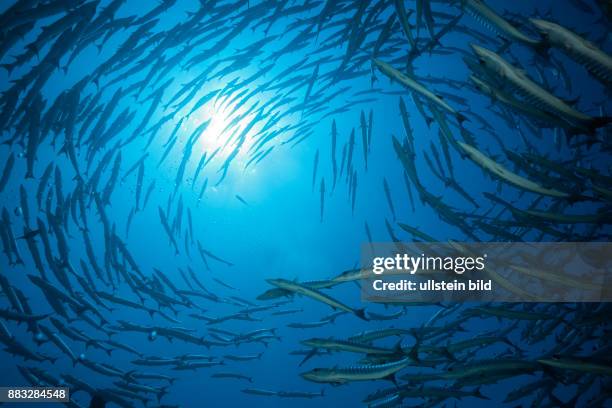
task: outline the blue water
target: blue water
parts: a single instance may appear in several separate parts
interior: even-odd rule
[[[385,218],[394,224],[393,230],[401,240],[412,241],[393,221],[383,189],[383,178],[388,181],[398,221],[418,228],[440,241],[471,240],[455,226],[445,223],[432,208],[422,203],[413,187],[415,209],[413,211],[403,177],[403,168],[392,146],[392,136],[403,139],[405,134],[399,111],[399,97],[406,103],[418,153],[429,149],[430,143],[439,144],[436,123],[428,126],[406,90],[377,71],[374,86],[378,91],[360,94],[373,88],[369,50],[378,37],[380,27],[394,11],[392,2],[385,2],[376,25],[353,56],[356,75],[342,80],[334,75],[346,52],[346,42],[328,47],[355,12],[351,2],[340,2],[348,11],[334,11],[319,35],[286,47],[305,27],[299,24],[320,14],[322,2],[309,1],[307,10],[281,16],[264,32],[270,21],[266,19],[281,2],[202,2],[219,8],[219,15],[206,15],[202,24],[188,31],[160,51],[164,59],[145,63],[143,71],[125,78],[113,79],[139,63],[141,57],[130,57],[101,77],[98,85],[89,80],[80,98],[103,91],[99,104],[109,103],[118,88],[126,89],[145,79],[148,85],[133,95],[122,97],[106,124],[106,129],[125,108],[134,113],[134,119],[91,159],[86,158],[87,148],[77,149],[78,164],[87,181],[103,156],[118,140],[128,140],[148,110],[152,100],[146,98],[168,81],[159,106],[133,142],[121,147],[120,179],[104,212],[147,277],[157,268],[179,287],[186,287],[178,270],[191,268],[210,291],[223,298],[237,296],[260,305],[254,298],[272,287],[265,281],[271,277],[303,281],[328,279],[358,265],[362,245],[368,242],[364,226],[367,221],[374,242],[391,242],[385,225]],[[189,407],[359,406],[368,393],[392,385],[384,380],[333,387],[304,381],[298,374],[316,367],[353,365],[360,356],[349,353],[316,356],[300,368],[301,357],[288,354],[306,348],[298,343],[308,337],[345,338],[362,331],[385,327],[420,327],[439,309],[438,306],[407,306],[405,314],[397,320],[364,322],[351,315],[339,316],[335,324],[314,329],[289,329],[287,323],[317,321],[333,311],[311,299],[297,298],[275,310],[299,308],[303,312],[276,317],[268,310],[250,315],[258,321],[229,321],[213,326],[237,333],[276,327],[278,337],[268,344],[245,344],[211,349],[161,337],[151,341],[142,333],[119,333],[112,338],[137,349],[147,356],[171,357],[183,354],[263,354],[261,359],[245,362],[224,361],[227,365],[190,371],[132,366],[133,354],[116,349],[111,355],[65,339],[76,355],[125,370],[154,371],[177,377],[161,403]],[[0,203],[10,212],[13,231],[20,236],[24,223],[20,210],[19,186],[24,185],[30,210],[30,225],[39,217],[47,222],[44,204],[38,208],[35,197],[40,177],[50,162],[60,170],[64,198],[75,190],[74,171],[67,155],[59,153],[64,133],[58,133],[55,147],[49,133],[37,151],[33,179],[26,179],[26,146],[11,143],[0,146],[1,169],[10,152],[17,156],[9,182],[0,196]],[[24,324],[5,323],[16,339],[49,356],[60,357],[55,364],[26,361],[0,351],[0,386],[28,386],[16,366],[41,367],[56,376],[68,373],[96,387],[112,387],[112,379],[75,364],[48,342],[37,348]],[[520,2],[511,4],[500,1],[487,2],[501,14],[506,9],[519,17],[543,16],[581,33],[609,51],[609,24],[592,4],[595,15],[578,9],[573,2]],[[118,48],[136,28],[116,30],[103,45],[99,39],[88,45],[68,66],[68,54],[63,55],[59,64],[67,70],[55,69],[40,91],[47,109],[57,97],[117,53]],[[547,80],[557,84],[554,93],[567,99],[579,98],[579,110],[599,116],[599,107],[609,112],[609,100],[603,86],[591,78],[584,69],[554,50],[556,60],[561,61],[571,81],[570,91],[551,69],[543,70]],[[468,42],[479,42],[453,31],[440,41],[450,50],[446,55],[423,55],[413,65],[418,78],[431,77],[465,84],[469,73],[457,49],[470,53]],[[454,88],[446,84],[426,85],[438,91],[454,95],[465,101],[446,99],[460,110],[479,113],[509,150],[527,151],[523,139],[492,108],[489,100],[461,86]],[[482,207],[479,211],[490,208],[481,192],[492,192],[509,201],[525,199],[508,185],[498,189],[498,183],[451,149],[456,180]],[[0,272],[27,295],[34,313],[54,313],[36,286],[26,276],[38,275],[27,248],[22,241],[18,245],[26,265],[11,265],[6,256],[0,256]],[[332,192],[331,133],[334,120],[338,130],[336,156],[339,168],[343,146],[355,130],[353,169],[357,172],[357,190],[353,212],[345,171]],[[237,306],[193,298],[207,312],[200,312],[180,307],[176,316],[169,309],[163,309],[183,325],[210,339],[206,322],[189,317],[190,312],[217,318],[240,310]],[[229,65],[226,73],[218,76],[209,73],[195,89],[191,101],[157,130],[149,147],[147,130],[170,112],[162,107],[182,86],[205,72],[218,72]],[[462,212],[474,212],[474,207],[431,175],[422,155],[415,157],[420,179],[430,192]],[[521,376],[481,388],[491,401],[466,398],[458,401],[449,399],[442,406],[501,406],[504,395],[534,377]],[[571,160],[572,151],[552,130],[520,128],[540,153]],[[154,36],[188,21],[198,7],[198,1],[181,0],[157,17],[159,19],[150,31]],[[279,130],[261,152],[272,146],[275,148],[259,163],[244,167],[253,156],[250,149],[269,116],[270,106],[283,117],[270,130]],[[147,189],[154,180],[155,186],[146,207],[135,214],[128,234],[125,232],[128,215],[135,206],[137,170],[123,180],[123,175],[146,152],[141,204]],[[362,302],[359,289],[352,283],[341,285],[328,292],[353,307],[390,315],[399,309]],[[115,305],[112,313],[100,310],[112,324],[122,319],[144,325],[174,326],[158,316]],[[64,234],[68,237],[70,263],[79,272],[81,258],[87,262],[82,235],[70,214]],[[247,386],[280,391],[324,391],[325,397],[310,400],[247,395],[239,391]],[[104,231],[94,203],[87,210],[88,227],[99,265],[104,263]],[[395,65],[409,52],[407,43],[396,21],[388,41],[393,47],[378,57]],[[157,209],[161,207],[172,223],[181,199],[183,208],[181,233],[177,235],[178,255],[163,231]],[[268,116],[246,133],[245,144],[231,163],[224,180],[220,169],[235,148],[236,134],[247,127],[261,107]],[[37,35],[37,29],[55,21],[61,14],[35,20],[35,28],[1,58],[8,65]],[[204,121],[211,120],[195,146],[178,187],[174,181],[191,133]],[[0,69],[0,87],[2,92],[37,65],[47,49],[10,73]],[[464,124],[474,134],[482,150],[492,155],[500,154],[493,135],[474,121]],[[362,152],[360,114],[372,111],[373,129],[367,171]],[[208,257],[204,263],[196,244],[183,245],[187,229],[187,208],[191,209],[194,241],[234,266],[231,267]],[[142,16],[159,2],[124,1],[114,20],[134,15]],[[501,328],[496,319],[472,320],[458,340]],[[239,107],[238,100],[308,56],[307,62],[275,82],[283,86],[256,93]],[[532,51],[514,43],[509,50],[530,75],[537,75]],[[470,16],[465,15],[460,23],[492,39],[489,47],[501,48],[504,43]],[[190,114],[195,102],[211,91],[240,84]],[[295,109],[308,94],[308,85],[318,60],[322,63],[308,99],[318,111]],[[66,323],[98,340],[106,336],[78,318]],[[176,145],[158,168],[164,145],[182,117]],[[253,382],[211,378],[213,372],[236,372],[252,377]],[[555,344],[554,336],[526,350],[531,356],[546,353]],[[194,173],[202,155],[219,151],[191,186]],[[479,351],[478,359],[493,358],[503,351],[498,345]],[[124,281],[117,288],[114,295],[138,301]],[[458,8],[432,2],[433,10],[456,15]],[[609,172],[609,165],[603,152],[591,165]],[[323,220],[320,219],[320,186],[322,177],[326,187]],[[90,401],[86,392],[74,392],[74,401],[85,407]],[[14,125],[3,128],[3,141],[20,132]],[[115,152],[98,188],[102,189],[109,177]],[[190,59],[213,49],[205,59],[190,65]],[[313,161],[318,150],[319,160],[313,189]],[[590,213],[597,208],[580,203],[577,208]],[[301,6],[301,2],[286,2],[283,10]],[[239,31],[227,42],[219,41],[232,30]],[[235,116],[250,112],[245,119],[232,122]],[[379,343],[390,347],[397,340],[387,339]],[[270,66],[264,75],[242,83]],[[1,308],[9,307],[6,298],[0,297]],[[97,279],[98,289],[112,290]],[[200,200],[202,185],[206,179],[208,187]],[[414,341],[409,336],[403,340],[407,348]],[[421,37],[427,38],[427,28],[419,28]],[[54,177],[49,178],[49,189],[55,189]],[[404,2],[407,9],[414,9],[414,2]],[[523,402],[526,404],[537,397],[531,394]],[[346,106],[346,111],[325,115]],[[33,113],[25,111],[25,124]],[[221,286],[215,278],[236,289]],[[368,2],[367,11],[379,4]],[[6,10],[13,4],[8,2],[0,7]],[[109,3],[101,0],[98,11]]]

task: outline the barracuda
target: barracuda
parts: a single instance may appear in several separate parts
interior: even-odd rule
[[[519,373],[524,374],[532,373],[541,369],[541,365],[537,362],[524,360],[510,359],[499,359],[495,360],[485,360],[475,361],[472,363],[460,366],[452,366],[446,372],[422,374],[408,374],[403,376],[402,379],[408,381],[425,381],[442,379],[451,380],[483,379],[490,375],[511,376]]]
[[[612,57],[583,38],[568,29],[552,22],[538,19],[530,19],[530,21],[540,32],[547,42],[560,49],[573,59],[584,66],[591,74],[601,81],[609,85],[612,81]]]
[[[439,96],[435,94],[411,77],[402,73],[388,64],[377,59],[373,59],[373,62],[382,73],[391,79],[397,81],[412,91],[418,94],[449,113],[455,116],[459,122],[463,122],[466,118],[460,113],[453,108]]]
[[[309,297],[313,299],[326,304],[335,309],[343,310],[347,312],[352,313],[363,320],[368,320],[365,314],[365,309],[354,309],[333,298],[314,289],[307,287],[296,282],[292,282],[284,279],[267,279],[268,282],[280,288]]]
[[[515,27],[494,11],[483,2],[479,0],[462,0],[462,8],[482,24],[493,31],[506,39],[513,40],[532,47],[539,48],[543,46],[542,42],[528,37],[521,32]]]
[[[374,380],[387,379],[395,382],[395,373],[407,367],[410,363],[411,359],[407,357],[391,363],[347,367],[343,368],[316,368],[310,371],[300,374],[304,379],[315,382],[324,383],[329,383],[337,385],[355,381],[370,381]]]
[[[562,358],[544,359],[537,360],[540,363],[549,366],[565,369],[586,372],[610,376],[612,373],[612,366],[598,362],[585,359],[566,357],[560,357]]]
[[[510,171],[488,157],[473,147],[463,142],[457,142],[461,148],[469,158],[481,167],[505,181],[515,186],[524,190],[544,195],[555,197],[569,197],[569,194],[555,189],[547,188],[541,186],[521,176]]]
[[[588,131],[588,128],[582,127],[578,124],[574,125],[570,124],[556,116],[525,103],[502,91],[487,83],[474,75],[471,75],[469,79],[473,82],[475,86],[479,91],[488,96],[494,101],[498,101],[505,105],[506,105],[518,113],[524,114],[544,124],[549,124],[553,126],[573,129],[581,131]]]
[[[355,341],[348,340],[331,339],[313,338],[301,341],[303,345],[315,348],[321,348],[336,351],[342,351],[367,354],[386,355],[402,355],[403,351],[401,345],[401,340],[396,344],[394,348],[390,349],[373,346],[366,344],[359,343]]]
[[[362,332],[348,338],[351,341],[365,343],[371,342],[375,340],[393,336],[397,336],[410,335],[414,333],[410,330],[390,327],[392,328],[374,330]]]
[[[587,126],[592,131],[609,123],[610,119],[603,117],[592,117],[578,111],[531,80],[526,75],[523,71],[515,67],[506,61],[500,56],[494,52],[474,44],[470,44],[478,58],[480,63],[486,67],[487,71],[504,81],[522,97],[529,103],[543,110],[557,114],[564,120],[572,124],[579,124]]]

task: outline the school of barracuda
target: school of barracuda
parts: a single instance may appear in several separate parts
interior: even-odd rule
[[[612,177],[609,167],[585,164],[609,160],[612,147],[604,100],[597,115],[564,96],[573,83],[566,67],[582,67],[608,96],[612,78],[612,58],[603,50],[606,39],[587,38],[543,16],[524,16],[496,9],[479,0],[275,1],[200,1],[174,25],[161,27],[165,16],[184,2],[177,0],[150,1],[139,15],[120,15],[125,0],[19,0],[0,14],[0,61],[10,80],[2,85],[0,123],[2,134],[0,181],[2,246],[12,270],[0,272],[0,340],[4,352],[12,355],[25,381],[33,386],[69,386],[74,400],[64,405],[76,407],[91,399],[122,407],[147,406],[171,407],[172,386],[181,380],[182,370],[210,370],[212,377],[236,381],[236,390],[253,396],[253,405],[272,398],[325,400],[340,385],[359,388],[353,382],[377,382],[379,390],[362,398],[369,407],[440,406],[467,398],[489,399],[488,386],[525,374],[531,379],[506,397],[504,402],[516,406],[526,397],[532,407],[604,406],[611,398],[610,304],[443,304],[424,326],[408,327],[397,319],[421,306],[389,304],[388,315],[349,305],[333,288],[366,279],[369,271],[349,268],[326,280],[269,278],[270,289],[255,299],[244,299],[218,276],[204,285],[201,270],[232,264],[232,252],[211,252],[191,218],[208,187],[221,184],[231,171],[242,171],[234,161],[239,152],[247,152],[247,167],[254,167],[286,145],[289,150],[311,137],[318,122],[329,126],[332,157],[315,154],[311,189],[320,201],[320,221],[325,222],[326,201],[342,182],[348,187],[348,212],[357,206],[359,171],[367,167],[371,146],[391,142],[404,170],[405,192],[395,192],[385,178],[380,186],[391,214],[385,220],[391,241],[439,242],[439,237],[405,221],[393,199],[410,200],[411,206],[428,206],[471,241],[609,241],[612,216]],[[236,347],[246,343],[273,344],[285,330],[301,331],[303,339],[294,354],[305,357],[292,374],[304,378],[304,389],[269,389],[240,369],[267,354],[241,354]],[[130,250],[129,225],[150,207],[159,220],[153,227],[171,246],[177,258],[198,259],[173,272],[143,269]],[[201,155],[192,148],[206,135],[210,120],[203,120],[186,135],[183,125],[195,111],[211,104],[239,107],[222,130],[225,145]],[[372,136],[373,111],[367,106],[382,93],[394,95],[405,134]],[[489,110],[514,129],[525,150],[507,149],[483,115],[464,105],[463,93],[473,93],[491,101]],[[467,159],[517,197],[510,201],[491,190],[477,200],[452,163]],[[463,79],[419,75],[412,67],[420,58],[458,54],[471,73]],[[51,98],[40,91],[58,74],[67,75],[81,54],[94,47],[112,52]],[[430,173],[474,209],[461,211],[425,186],[414,160],[424,156]],[[152,340],[163,338],[192,346],[193,354],[143,355],[130,333]],[[579,11],[601,15],[598,23],[610,31],[610,2],[569,1]],[[412,131],[410,109],[417,110],[438,142],[424,145]],[[554,138],[574,159],[561,161],[536,149],[540,137]],[[378,323],[370,331],[338,334],[332,329],[337,318]],[[49,307],[34,310],[22,287],[8,278],[21,273]],[[301,46],[316,43],[316,49],[273,76],[265,74]],[[110,211],[119,185],[132,191],[132,210],[126,215]],[[53,366],[58,358],[89,369],[100,380],[93,383]],[[497,318],[500,330],[464,335],[471,319]],[[303,321],[299,314],[314,301],[329,305],[330,314],[317,321]],[[151,174],[158,167],[175,173],[174,190],[159,191]],[[294,322],[282,327],[262,327],[262,318],[279,315],[292,316]],[[230,320],[261,322],[250,331],[238,332],[222,328]],[[355,111],[355,129],[338,129],[334,116]],[[372,89],[355,92],[343,82],[359,77],[371,78]],[[353,353],[355,365],[337,366],[333,353]],[[534,356],[528,347],[554,338],[554,347]],[[464,47],[444,47],[449,32],[465,37]],[[307,336],[308,328],[329,327],[329,338]],[[258,69],[248,78],[236,74],[257,58]],[[133,309],[131,321],[113,318],[114,309]],[[191,81],[175,83],[175,67],[190,72]],[[162,167],[171,152],[182,156],[177,168]],[[162,144],[164,153],[159,161],[150,158],[149,147]],[[496,358],[480,359],[479,351],[498,346]],[[88,357],[90,348],[108,352],[109,359]],[[168,205],[151,204],[152,193],[163,194]],[[251,43],[233,41],[243,32],[252,32]],[[329,110],[327,102],[342,97],[346,104]],[[218,304],[235,309],[231,314],[215,313]],[[269,34],[276,24],[284,27],[283,37]],[[18,195],[19,212],[5,204]],[[187,184],[197,194],[185,196],[180,188]],[[264,105],[257,99],[262,92],[271,95]],[[223,80],[220,88],[207,87],[214,80]],[[248,207],[249,199],[237,194],[236,199]],[[586,203],[597,211],[580,212]],[[126,152],[139,159],[127,163]],[[215,161],[220,149],[228,153]],[[397,338],[395,347],[384,341]]]

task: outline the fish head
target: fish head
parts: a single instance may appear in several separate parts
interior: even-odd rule
[[[284,279],[279,279],[267,279],[266,281],[271,284],[280,288],[285,288],[287,287],[289,282]]]
[[[574,33],[566,28],[549,21],[538,19],[530,19],[530,21],[536,28],[544,40],[570,50],[575,47],[582,45],[588,45],[590,43],[584,39],[579,37]]]
[[[307,380],[315,382],[334,382],[333,371],[328,369],[322,368],[315,368],[311,370],[300,374],[301,377]]]
[[[320,347],[324,346],[324,341],[321,339],[309,339],[302,341],[302,344],[306,346],[316,348],[322,348]]]
[[[503,61],[499,55],[492,51],[483,47],[479,46],[475,44],[470,44],[475,54],[480,65],[481,65],[491,72],[499,75],[503,75],[504,71]]]
[[[542,35],[547,36],[552,32],[554,31],[555,27],[559,27],[557,25],[551,22],[544,20],[531,18],[529,20],[537,29]]]

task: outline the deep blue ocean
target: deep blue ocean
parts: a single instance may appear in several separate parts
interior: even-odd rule
[[[319,321],[334,312],[328,305],[300,295],[265,301],[256,298],[273,287],[266,279],[281,278],[297,282],[327,280],[359,266],[363,244],[393,242],[388,226],[400,242],[419,240],[398,225],[409,225],[439,241],[504,241],[509,239],[480,230],[472,214],[528,241],[608,241],[610,217],[590,223],[544,223],[557,234],[547,235],[542,224],[516,219],[484,192],[521,208],[570,214],[610,214],[610,201],[559,202],[507,185],[441,141],[439,124],[424,97],[425,118],[407,88],[385,76],[373,63],[374,57],[417,79],[468,118],[463,124],[443,112],[455,138],[465,129],[486,155],[528,178],[533,176],[509,161],[507,151],[544,156],[568,169],[579,167],[598,172],[603,188],[610,188],[610,128],[588,135],[571,135],[523,117],[474,89],[465,59],[473,58],[472,43],[494,50],[551,92],[589,116],[606,116],[610,111],[609,88],[556,47],[543,54],[487,28],[467,12],[435,43],[424,15],[418,20],[417,3],[433,13],[431,30],[436,34],[461,13],[461,1],[145,1],[5,0],[0,5],[1,61],[0,172],[14,159],[0,194],[3,230],[11,229],[22,264],[8,245],[0,256],[0,274],[25,295],[33,315],[49,315],[40,320],[74,352],[75,362],[45,335],[33,334],[26,323],[0,317],[15,341],[57,361],[28,361],[10,350],[0,351],[0,386],[34,386],[23,374],[24,367],[44,370],[70,388],[74,405],[89,407],[92,394],[65,379],[67,374],[105,392],[112,392],[123,378],[94,371],[81,360],[123,371],[156,372],[176,380],[138,380],[143,384],[167,391],[159,402],[154,393],[137,393],[150,399],[146,406],[215,407],[367,407],[362,401],[369,394],[395,385],[385,379],[334,385],[310,382],[299,375],[316,367],[340,367],[360,364],[361,354],[338,352],[313,357],[299,367],[303,357],[290,352],[309,349],[299,342],[314,337],[344,339],[363,331],[393,327],[419,329],[443,308],[439,305],[385,305],[362,301],[358,282],[348,282],[322,291],[354,308],[390,316],[389,320],[362,321],[349,312],[318,328],[296,329],[287,324]],[[489,381],[490,373],[462,389],[480,391],[486,398],[405,398],[403,406],[485,407],[502,406],[606,406],[611,376],[580,371],[558,374],[546,369]],[[490,2],[488,6],[531,38],[540,38],[528,18],[552,20],[589,40],[604,52],[610,51],[610,21],[600,3],[587,0]],[[503,342],[480,347],[441,367],[507,357],[533,361],[555,349],[568,328],[561,325],[532,345],[524,336],[534,322],[522,321],[507,335],[513,319],[474,318],[430,344],[437,347],[485,334],[505,336],[522,350],[520,356]],[[594,320],[591,337],[578,337],[570,353],[602,360],[609,349],[609,308],[603,303],[494,305]],[[422,185],[468,222],[471,235],[440,216],[438,209],[420,199],[393,146],[393,137],[403,142],[407,136],[399,105],[405,104],[416,152],[413,161]],[[43,291],[29,276],[42,277],[22,234],[41,227],[46,230],[54,268],[50,268],[40,230],[34,236],[48,282],[73,299],[86,299],[96,312],[57,297],[67,311],[62,317]],[[105,343],[110,338],[149,357],[170,358],[192,353],[206,355],[223,364],[190,370],[134,365],[137,355]],[[180,327],[197,337],[224,344],[208,347],[149,332],[122,330],[121,321],[147,326]],[[84,266],[93,278],[89,288],[164,312],[173,321],[141,309],[91,297],[78,278],[85,279]],[[475,205],[435,175],[423,154],[432,158],[432,145],[439,153],[444,171],[462,187]],[[109,353],[68,337],[49,322],[53,318],[114,350]],[[396,13],[399,6],[404,10],[421,53],[407,66],[411,47]],[[508,404],[503,402],[512,390],[547,377],[552,383]],[[310,398],[255,395],[241,391],[248,388],[290,392],[324,393]],[[260,329],[271,329],[267,338],[234,344],[230,336]],[[288,303],[217,323],[206,321],[280,301]],[[197,306],[181,304],[184,298],[156,276],[159,272],[178,288],[200,293],[186,297]],[[412,391],[428,386],[452,388],[453,381],[412,382]],[[7,294],[0,290],[0,309],[16,311]],[[432,372],[416,362],[397,374]],[[213,373],[239,373],[251,379],[213,378]],[[251,361],[232,361],[224,355],[260,355]],[[438,325],[448,324],[464,309],[484,304],[468,303]],[[375,341],[380,347],[393,347],[399,336]],[[411,335],[400,338],[406,351],[416,342]],[[563,187],[576,181],[549,173]],[[96,268],[86,250],[85,235],[89,236]],[[128,406],[143,406],[139,400],[121,396]],[[8,403],[4,406],[50,406],[54,404]],[[67,277],[72,293],[52,269]],[[190,269],[206,289],[205,293],[191,278]],[[369,147],[364,149],[363,133],[370,133]],[[156,292],[137,289],[142,283]],[[99,327],[83,321],[84,314]],[[338,170],[334,186],[334,159]]]

